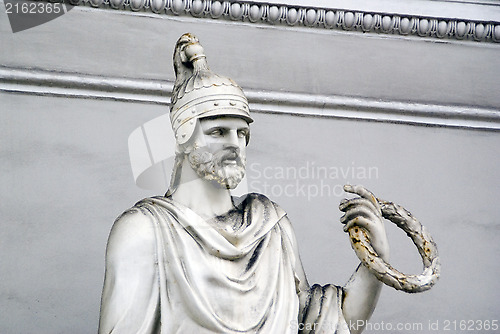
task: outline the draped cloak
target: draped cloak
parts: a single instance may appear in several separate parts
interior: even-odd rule
[[[149,270],[135,271],[133,283],[127,283],[126,277],[120,278],[120,266],[107,261],[106,276],[101,309],[100,333],[186,334],[239,333],[287,334],[292,333],[349,333],[341,310],[342,288],[331,285],[307,287],[305,302],[299,303],[299,287],[306,283],[297,249],[293,230],[284,210],[261,194],[247,194],[236,206],[242,211],[243,223],[237,230],[225,230],[204,219],[190,209],[166,197],[153,197],[142,200],[117,219],[115,226],[122,220],[137,220],[151,227],[154,258]],[[123,260],[134,264],[134,252],[127,252]]]

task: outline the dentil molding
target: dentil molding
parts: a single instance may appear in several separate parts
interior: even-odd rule
[[[308,27],[318,29],[353,31],[363,33],[371,33],[444,39],[484,42],[500,42],[500,20],[486,20],[446,17],[444,12],[442,16],[430,16],[419,14],[386,12],[312,7],[271,3],[261,3],[246,1],[198,0],[68,0],[71,4],[119,10],[129,10],[135,12],[149,12],[158,14],[184,16],[260,24],[289,26],[296,27]],[[490,8],[496,8],[494,4]]]

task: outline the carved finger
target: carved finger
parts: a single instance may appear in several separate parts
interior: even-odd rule
[[[370,201],[364,198],[356,198],[352,199],[346,199],[341,201],[339,205],[339,210],[345,212],[350,209],[354,208],[358,206],[365,206],[371,209],[374,213],[378,214],[379,213],[377,209],[374,204]]]
[[[340,218],[340,222],[344,224],[358,216],[373,220],[379,220],[380,218],[379,216],[370,209],[366,207],[362,206],[360,206],[349,210]]]
[[[380,206],[377,199],[372,192],[360,185],[351,185],[347,184],[345,185],[344,186],[344,191],[351,193],[356,194],[368,200],[376,207],[378,212],[381,214],[381,211]]]
[[[364,217],[358,216],[348,221],[343,228],[344,232],[348,232],[350,230],[349,229],[358,227],[363,228],[367,231],[369,232],[371,228],[372,222],[372,221]]]

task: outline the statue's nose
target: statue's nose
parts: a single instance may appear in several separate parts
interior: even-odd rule
[[[239,149],[239,137],[237,131],[229,131],[229,132],[226,137],[226,141],[225,146],[230,147],[232,147],[231,146]]]
[[[239,155],[240,153],[240,149],[237,145],[231,144],[226,144],[222,147],[226,150],[228,150],[232,152],[235,156],[235,157]]]

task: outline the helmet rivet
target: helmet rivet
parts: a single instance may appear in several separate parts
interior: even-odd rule
[[[230,105],[233,106],[237,105],[236,104],[235,102],[231,101],[230,100]]]

